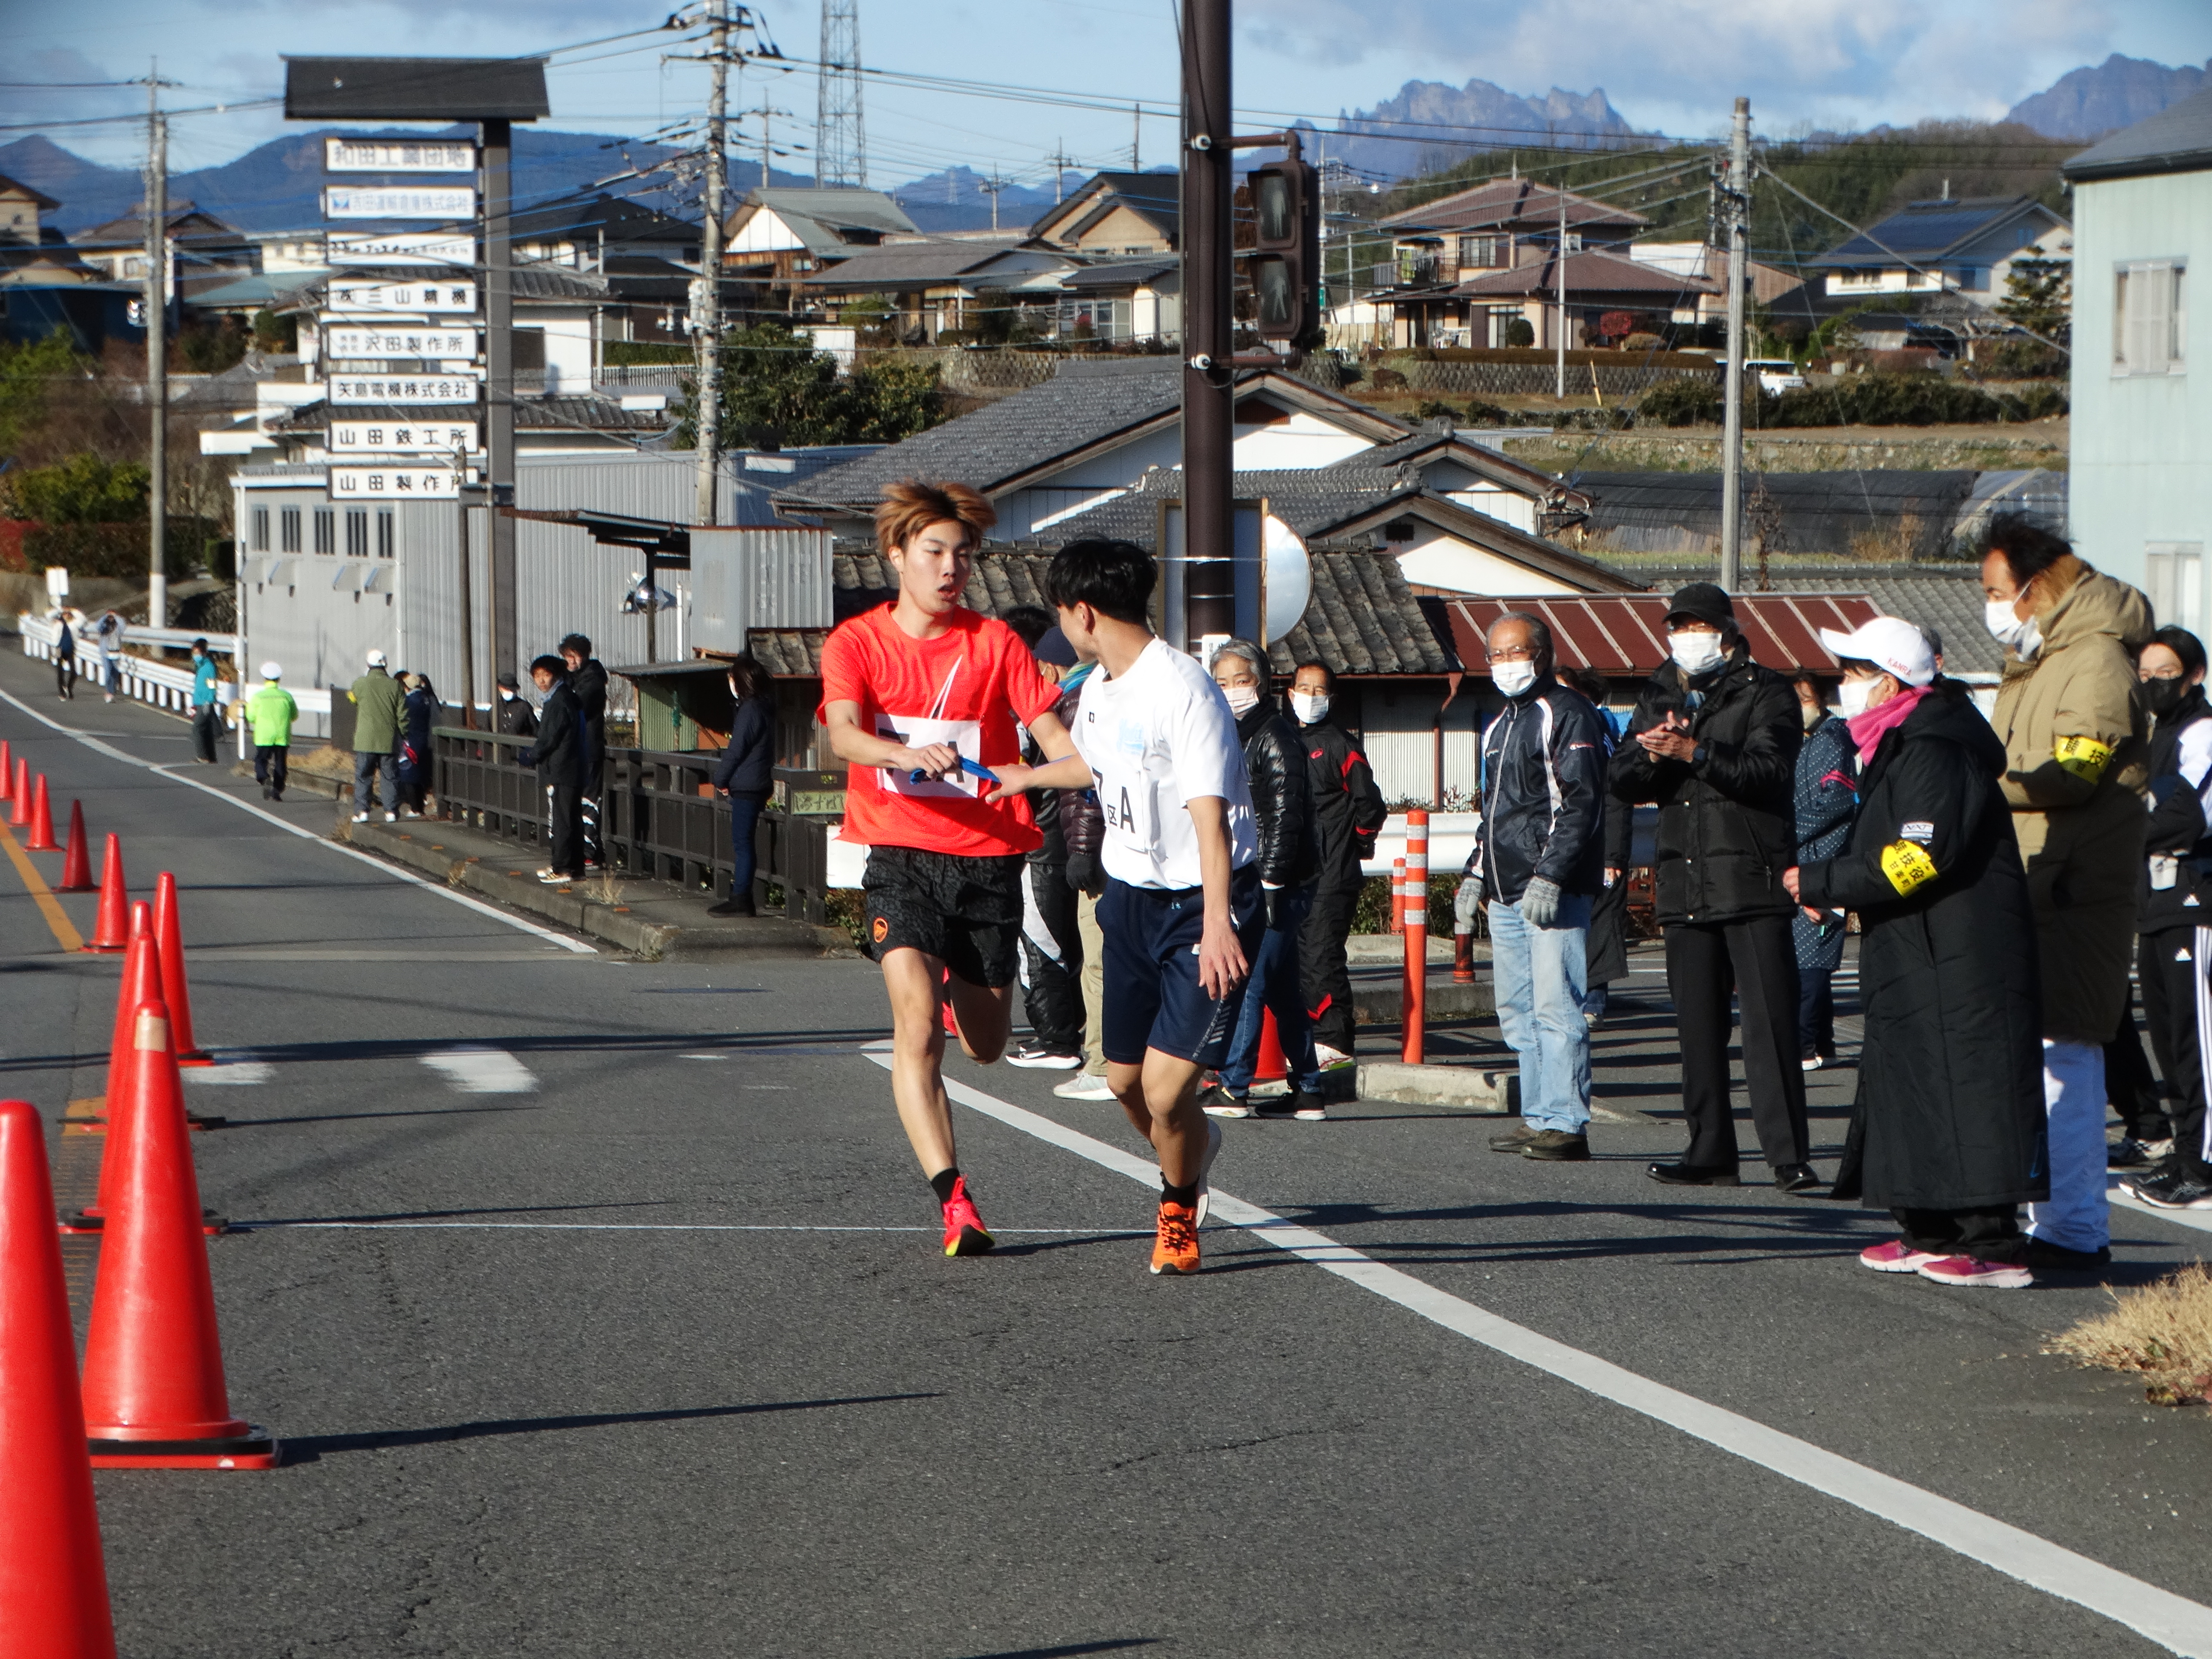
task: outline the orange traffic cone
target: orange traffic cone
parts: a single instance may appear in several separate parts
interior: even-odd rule
[[[8,1610],[0,1646],[8,1655],[55,1656],[57,1659],[113,1659],[115,1650],[100,1533],[85,1443],[75,1345],[60,1252],[46,1223],[53,1210],[43,1125],[35,1109],[23,1101],[0,1101],[0,1301],[9,1311],[0,1334],[0,1466],[8,1471],[0,1486],[0,1607]]]
[[[175,880],[172,872],[163,872],[158,876],[153,908],[153,926],[159,949],[163,999],[171,1012],[172,1043],[180,1066],[212,1066],[214,1060],[197,1045],[194,1036],[184,957]]]
[[[89,870],[88,853],[80,801],[72,799],[69,841],[65,854],[63,875],[57,891],[71,893],[94,890]]]
[[[29,817],[30,835],[26,843],[27,850],[36,851],[62,850],[54,837],[46,776],[41,773],[36,777],[32,808]]]
[[[118,836],[111,831],[106,839],[99,909],[93,936],[82,947],[89,952],[111,952],[123,951],[128,943],[126,933],[128,900]]]
[[[132,1111],[131,1018],[140,1001],[160,994],[160,975],[149,907],[143,902],[133,907],[133,926],[128,942],[112,1037],[103,1112],[106,1133],[95,1200],[62,1218],[61,1231],[70,1234],[97,1233],[104,1228],[107,1199],[117,1180],[118,1148]]]
[[[278,1447],[266,1432],[230,1415],[195,1173],[185,1126],[180,1080],[171,1050],[166,1008],[155,997],[140,1004],[134,1012],[131,1063],[136,1104],[124,1134],[113,1224],[104,1240],[91,1312],[84,1367],[83,1418],[94,1467],[269,1468],[277,1464]]]
[[[1255,1082],[1270,1082],[1281,1080],[1288,1077],[1287,1062],[1280,1044],[1277,1023],[1273,1009],[1263,1008],[1263,1019],[1254,1076]]]
[[[9,797],[9,809],[8,822],[10,827],[22,827],[27,824],[30,788],[27,760],[20,757],[16,759],[14,783]]]
[[[12,751],[9,741],[0,738],[0,802],[5,802],[12,799]]]

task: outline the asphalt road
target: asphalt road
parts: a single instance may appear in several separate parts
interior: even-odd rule
[[[105,754],[0,701],[0,731],[123,846],[136,891],[166,867],[179,878],[199,1035],[226,1062],[187,1088],[234,1127],[194,1138],[204,1195],[249,1229],[210,1242],[234,1409],[280,1434],[292,1460],[276,1473],[103,1472],[96,1477],[119,1637],[126,1655],[1018,1656],[2157,1654],[2121,1604],[2212,1601],[2212,1427],[2038,1350],[2105,1297],[2088,1279],[1999,1295],[1874,1276],[1852,1261],[1881,1218],[1823,1200],[1654,1188],[1642,1164],[1679,1150],[1663,985],[1645,953],[1599,1042],[1599,1093],[1658,1121],[1596,1126],[1591,1164],[1541,1166],[1486,1151],[1495,1121],[1369,1102],[1312,1124],[1230,1122],[1201,1276],[1148,1277],[1149,1192],[1111,1164],[1142,1149],[1114,1108],[1055,1100],[1051,1073],[951,1067],[1000,1107],[957,1112],[963,1163],[1003,1244],[995,1256],[949,1261],[867,1044],[885,1035],[881,983],[865,962],[653,966],[574,950],[331,844],[327,799],[261,811],[252,787],[191,763],[180,723],[97,696],[59,706],[40,665],[0,653],[0,690],[96,735]],[[0,1080],[48,1114],[65,1186],[98,1142],[58,1133],[67,1102],[100,1092],[117,963],[63,952],[11,861],[0,866]],[[2207,1234],[2116,1212],[2119,1283],[2202,1255]],[[2141,1582],[2136,1588],[2007,1543],[1957,1548],[1973,1511]],[[1815,1079],[1821,1168],[1832,1168],[1852,1082],[1847,1066]],[[1902,1484],[1907,1525],[1883,1517],[1821,1452]]]

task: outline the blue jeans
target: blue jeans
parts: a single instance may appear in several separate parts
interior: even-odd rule
[[[1522,1115],[1528,1128],[1582,1134],[1589,1120],[1591,1087],[1589,1030],[1582,1014],[1586,991],[1587,935],[1593,900],[1588,896],[1562,895],[1555,925],[1540,928],[1524,921],[1516,906],[1492,901],[1488,906],[1498,1019],[1504,1040],[1519,1058]]]
[[[733,866],[730,891],[732,899],[750,896],[756,872],[755,836],[757,818],[766,802],[761,798],[732,793],[729,798]]]
[[[1273,1011],[1291,1086],[1304,1092],[1319,1092],[1322,1079],[1315,1054],[1311,1020],[1305,1007],[1300,975],[1299,935],[1315,892],[1311,885],[1282,891],[1278,897],[1278,927],[1266,930],[1251,960],[1227,1060],[1218,1071],[1222,1083],[1234,1096],[1247,1094],[1256,1070],[1265,1011]]]

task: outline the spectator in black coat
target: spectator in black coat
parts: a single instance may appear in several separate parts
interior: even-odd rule
[[[547,798],[547,834],[552,863],[536,872],[539,880],[551,885],[581,878],[586,872],[582,818],[582,793],[577,779],[583,745],[580,711],[562,658],[548,654],[538,658],[530,665],[533,681],[544,696],[536,744],[520,752],[520,764],[534,767]]]
[[[1794,769],[1802,733],[1797,700],[1784,676],[1753,663],[1727,593],[1711,583],[1692,583],[1674,594],[1667,618],[1671,658],[1649,680],[1608,776],[1612,791],[1625,802],[1659,805],[1656,884],[1683,1066],[1683,1103],[1692,1137],[1680,1162],[1652,1164],[1646,1173],[1663,1184],[1735,1185],[1739,1182],[1728,1054],[1731,994],[1740,999],[1746,1082],[1760,1144],[1780,1189],[1798,1194],[1820,1184],[1808,1165],[1803,1073],[1797,1052],[1798,976],[1790,920],[1796,908],[1779,878],[1795,861]]]
[[[495,729],[500,735],[528,737],[536,735],[538,726],[537,711],[520,693],[518,678],[512,672],[504,672],[497,676],[498,699]]]
[[[1291,713],[1305,747],[1320,864],[1313,905],[1300,932],[1301,985],[1324,1071],[1352,1065],[1355,1018],[1346,946],[1364,880],[1362,869],[1388,817],[1388,807],[1362,750],[1341,724],[1331,719],[1335,675],[1325,664],[1313,660],[1297,665],[1288,695]]]
[[[1082,1066],[1085,1006],[1082,983],[1085,962],[1078,891],[1068,880],[1068,848],[1062,826],[1061,791],[1040,789],[1028,797],[1042,840],[1026,857],[1020,969],[1024,1013],[1032,1034],[1005,1056],[1010,1064],[1026,1069],[1073,1070]],[[1048,609],[1022,605],[1007,609],[1000,617],[1030,647],[1042,674],[1056,684],[1076,665],[1076,655]],[[1043,752],[1025,735],[1022,757],[1030,763],[1042,763]],[[1072,707],[1061,705],[1062,720],[1072,719]]]
[[[441,708],[427,674],[413,673],[401,676],[409,688],[404,702],[398,772],[403,817],[421,817],[424,812],[432,775],[432,731]]]
[[[756,867],[755,836],[758,817],[772,793],[775,758],[774,702],[771,677],[757,660],[746,653],[731,659],[726,679],[735,704],[727,742],[710,775],[710,783],[730,801],[733,872],[728,897],[708,912],[717,916],[750,916],[757,914],[754,891]]]
[[[589,861],[605,864],[601,834],[601,796],[605,751],[605,717],[608,683],[605,668],[592,653],[592,645],[588,637],[578,633],[563,637],[559,648],[580,723],[580,748],[577,763],[584,854]]]

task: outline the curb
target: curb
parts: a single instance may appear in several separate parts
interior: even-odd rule
[[[1379,1060],[1362,1062],[1358,1068],[1358,1092],[1360,1098],[1442,1107],[1481,1115],[1517,1115],[1521,1109],[1518,1071],[1484,1071],[1468,1066],[1419,1065]],[[1589,1109],[1594,1121],[1624,1124],[1652,1125],[1661,1121],[1643,1111],[1594,1099]]]
[[[1479,1018],[1495,1012],[1494,987],[1484,979],[1472,983],[1431,982],[1426,988],[1425,1002],[1426,1018],[1431,1024]],[[1403,989],[1396,983],[1364,988],[1354,982],[1354,1018],[1356,1025],[1395,1025],[1403,1022]]]
[[[350,824],[350,844],[483,897],[647,960],[689,960],[730,957],[818,957],[859,955],[843,931],[776,917],[742,918],[698,926],[652,921],[624,908],[608,906],[578,891],[550,888],[528,873],[516,874],[472,858],[458,857],[450,850],[397,824]],[[634,889],[648,884],[624,883]]]

